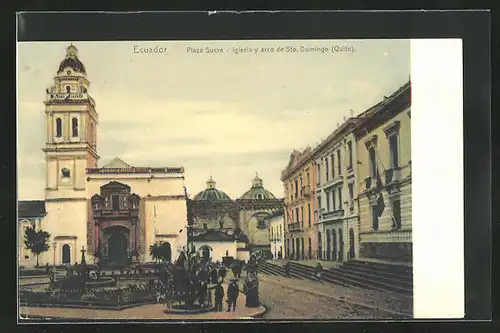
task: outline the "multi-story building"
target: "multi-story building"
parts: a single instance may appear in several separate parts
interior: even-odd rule
[[[273,258],[277,258],[281,259],[283,257],[284,243],[284,234],[283,230],[285,225],[284,214],[284,210],[278,210],[269,217],[269,236],[270,248],[272,255],[273,253]]]
[[[397,261],[412,261],[411,176],[411,106],[410,83],[408,82],[390,96],[364,113],[357,126],[355,132],[357,143],[357,157],[358,161],[357,189],[359,193],[360,235],[360,257]]]
[[[322,260],[343,261],[358,257],[358,209],[356,199],[357,195],[356,180],[357,163],[356,154],[356,143],[353,131],[358,121],[354,116],[348,119],[323,141],[313,152],[316,171],[316,191],[317,209],[314,213],[317,218],[317,257]]]
[[[282,171],[281,179],[284,185],[285,221],[285,257],[293,259],[310,259],[317,258],[315,250],[317,247],[317,233],[316,228],[317,216],[314,216],[315,206],[315,194],[316,190],[315,181],[315,169],[312,157],[312,149],[309,147],[301,152],[294,150],[291,155],[289,163],[286,169]]]

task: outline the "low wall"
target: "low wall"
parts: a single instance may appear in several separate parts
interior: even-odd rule
[[[401,261],[408,262],[412,262],[412,243],[360,243],[360,257],[387,260]]]

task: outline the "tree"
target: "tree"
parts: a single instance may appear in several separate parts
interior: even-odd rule
[[[159,244],[159,258],[163,261],[171,261],[171,247],[169,243],[167,242],[163,242]]]
[[[157,262],[160,258],[160,244],[158,243],[156,243],[150,246],[150,254],[154,261]]]
[[[37,261],[36,266],[39,267],[39,255],[44,252],[46,252],[50,248],[49,243],[50,234],[48,232],[41,230],[36,231],[34,225],[25,229],[24,242],[25,246],[33,253],[36,255]]]

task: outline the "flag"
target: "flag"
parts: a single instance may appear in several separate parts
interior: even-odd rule
[[[377,201],[377,207],[378,217],[381,217],[383,212],[385,208],[385,205],[383,195],[384,194],[380,193],[379,194]]]

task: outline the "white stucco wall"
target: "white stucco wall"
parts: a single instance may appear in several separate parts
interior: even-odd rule
[[[236,259],[238,254],[236,250],[237,246],[237,243],[232,241],[222,242],[211,241],[209,242],[192,242],[197,251],[201,246],[206,245],[210,246],[212,249],[211,253],[212,261],[215,262],[217,261],[222,262],[222,258],[226,256],[226,251],[228,251],[228,255],[233,257]]]
[[[80,251],[83,245],[87,250],[87,235],[88,203],[84,200],[78,200],[76,201],[49,201],[45,203],[47,214],[43,229],[51,234],[50,242],[51,248],[48,253],[44,255],[44,263],[60,265],[62,260],[62,246],[69,243],[71,250],[71,262],[74,263],[76,261],[80,262],[81,258]],[[86,252],[86,262],[93,262],[92,253]],[[64,239],[58,240],[57,237],[76,237],[76,240],[70,240]]]

